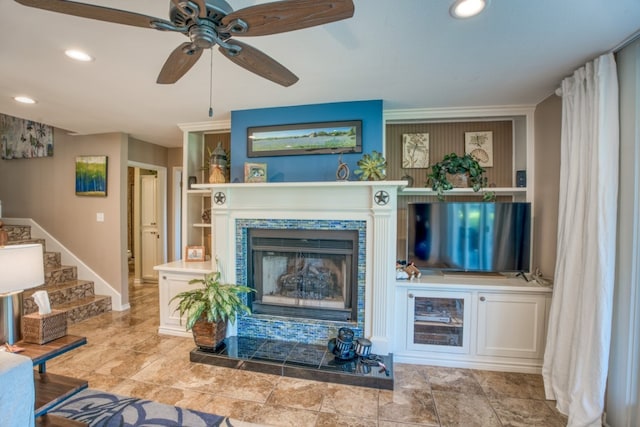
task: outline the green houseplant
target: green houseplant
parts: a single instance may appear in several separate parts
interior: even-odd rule
[[[458,156],[455,152],[444,156],[443,160],[431,166],[431,171],[427,175],[428,183],[437,194],[439,200],[444,200],[444,192],[458,186],[465,186],[455,183],[459,178],[455,177],[462,175],[462,181],[466,180],[467,186],[470,186],[475,193],[487,186],[487,179],[485,175],[485,170],[474,157],[469,154]],[[488,201],[493,200],[496,195],[492,192],[483,192],[483,200]]]
[[[353,172],[360,177],[360,180],[366,180],[373,181],[384,180],[386,177],[385,173],[386,165],[386,161],[380,152],[373,150],[371,154],[365,153],[361,159],[357,161],[358,169]]]
[[[176,294],[170,301],[178,300],[177,310],[181,318],[186,315],[186,329],[192,331],[196,345],[203,349],[215,349],[225,337],[227,320],[234,324],[237,315],[244,313],[250,314],[252,310],[243,302],[242,294],[253,292],[254,289],[239,285],[221,283],[221,272],[214,272],[204,276],[204,278],[190,280],[188,284],[198,284],[203,286]]]

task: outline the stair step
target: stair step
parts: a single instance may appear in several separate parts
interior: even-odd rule
[[[95,296],[78,299],[74,301],[56,306],[56,310],[61,310],[67,312],[67,320],[68,324],[76,323],[112,310],[111,297],[109,296],[95,295]]]
[[[15,225],[4,224],[3,228],[8,234],[8,238],[10,242],[13,241],[29,240],[31,237],[31,226]]]
[[[53,252],[45,251],[44,254],[44,265],[45,269],[49,268],[53,268],[60,267],[61,265],[61,256],[60,252]]]
[[[72,280],[67,282],[50,285],[45,285],[30,289],[25,291],[23,295],[23,310],[25,314],[33,313],[39,310],[32,297],[34,292],[43,290],[47,291],[49,298],[52,307],[57,308],[61,305],[71,302],[77,299],[91,297],[95,296],[94,284],[92,281],[80,280]]]
[[[65,282],[73,281],[77,279],[77,266],[67,266],[63,265],[61,266],[51,267],[45,268],[45,285],[52,285],[61,284]]]

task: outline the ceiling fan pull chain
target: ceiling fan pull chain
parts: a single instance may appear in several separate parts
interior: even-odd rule
[[[209,117],[213,117],[212,99],[213,87],[213,50],[214,49],[210,48],[210,94],[209,105]]]

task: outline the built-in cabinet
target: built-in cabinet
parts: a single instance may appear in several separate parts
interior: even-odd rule
[[[400,362],[429,364],[445,366],[527,372],[539,372],[542,365],[548,312],[551,298],[551,289],[520,278],[497,277],[493,279],[433,275],[416,280],[396,281],[396,345],[395,360]]]
[[[191,336],[191,332],[186,331],[184,320],[180,318],[179,314],[176,310],[178,303],[177,301],[171,301],[174,296],[181,292],[193,289],[198,284],[188,284],[192,279],[202,279],[205,275],[214,271],[213,265],[210,261],[204,262],[194,262],[176,261],[154,267],[159,272],[159,295],[160,323],[158,332],[164,334],[187,337]]]

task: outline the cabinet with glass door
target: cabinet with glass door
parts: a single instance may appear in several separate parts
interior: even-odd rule
[[[407,350],[425,350],[441,352],[462,353],[469,353],[470,331],[469,325],[470,317],[470,294],[466,292],[446,292],[409,289],[407,291],[408,319]]]

